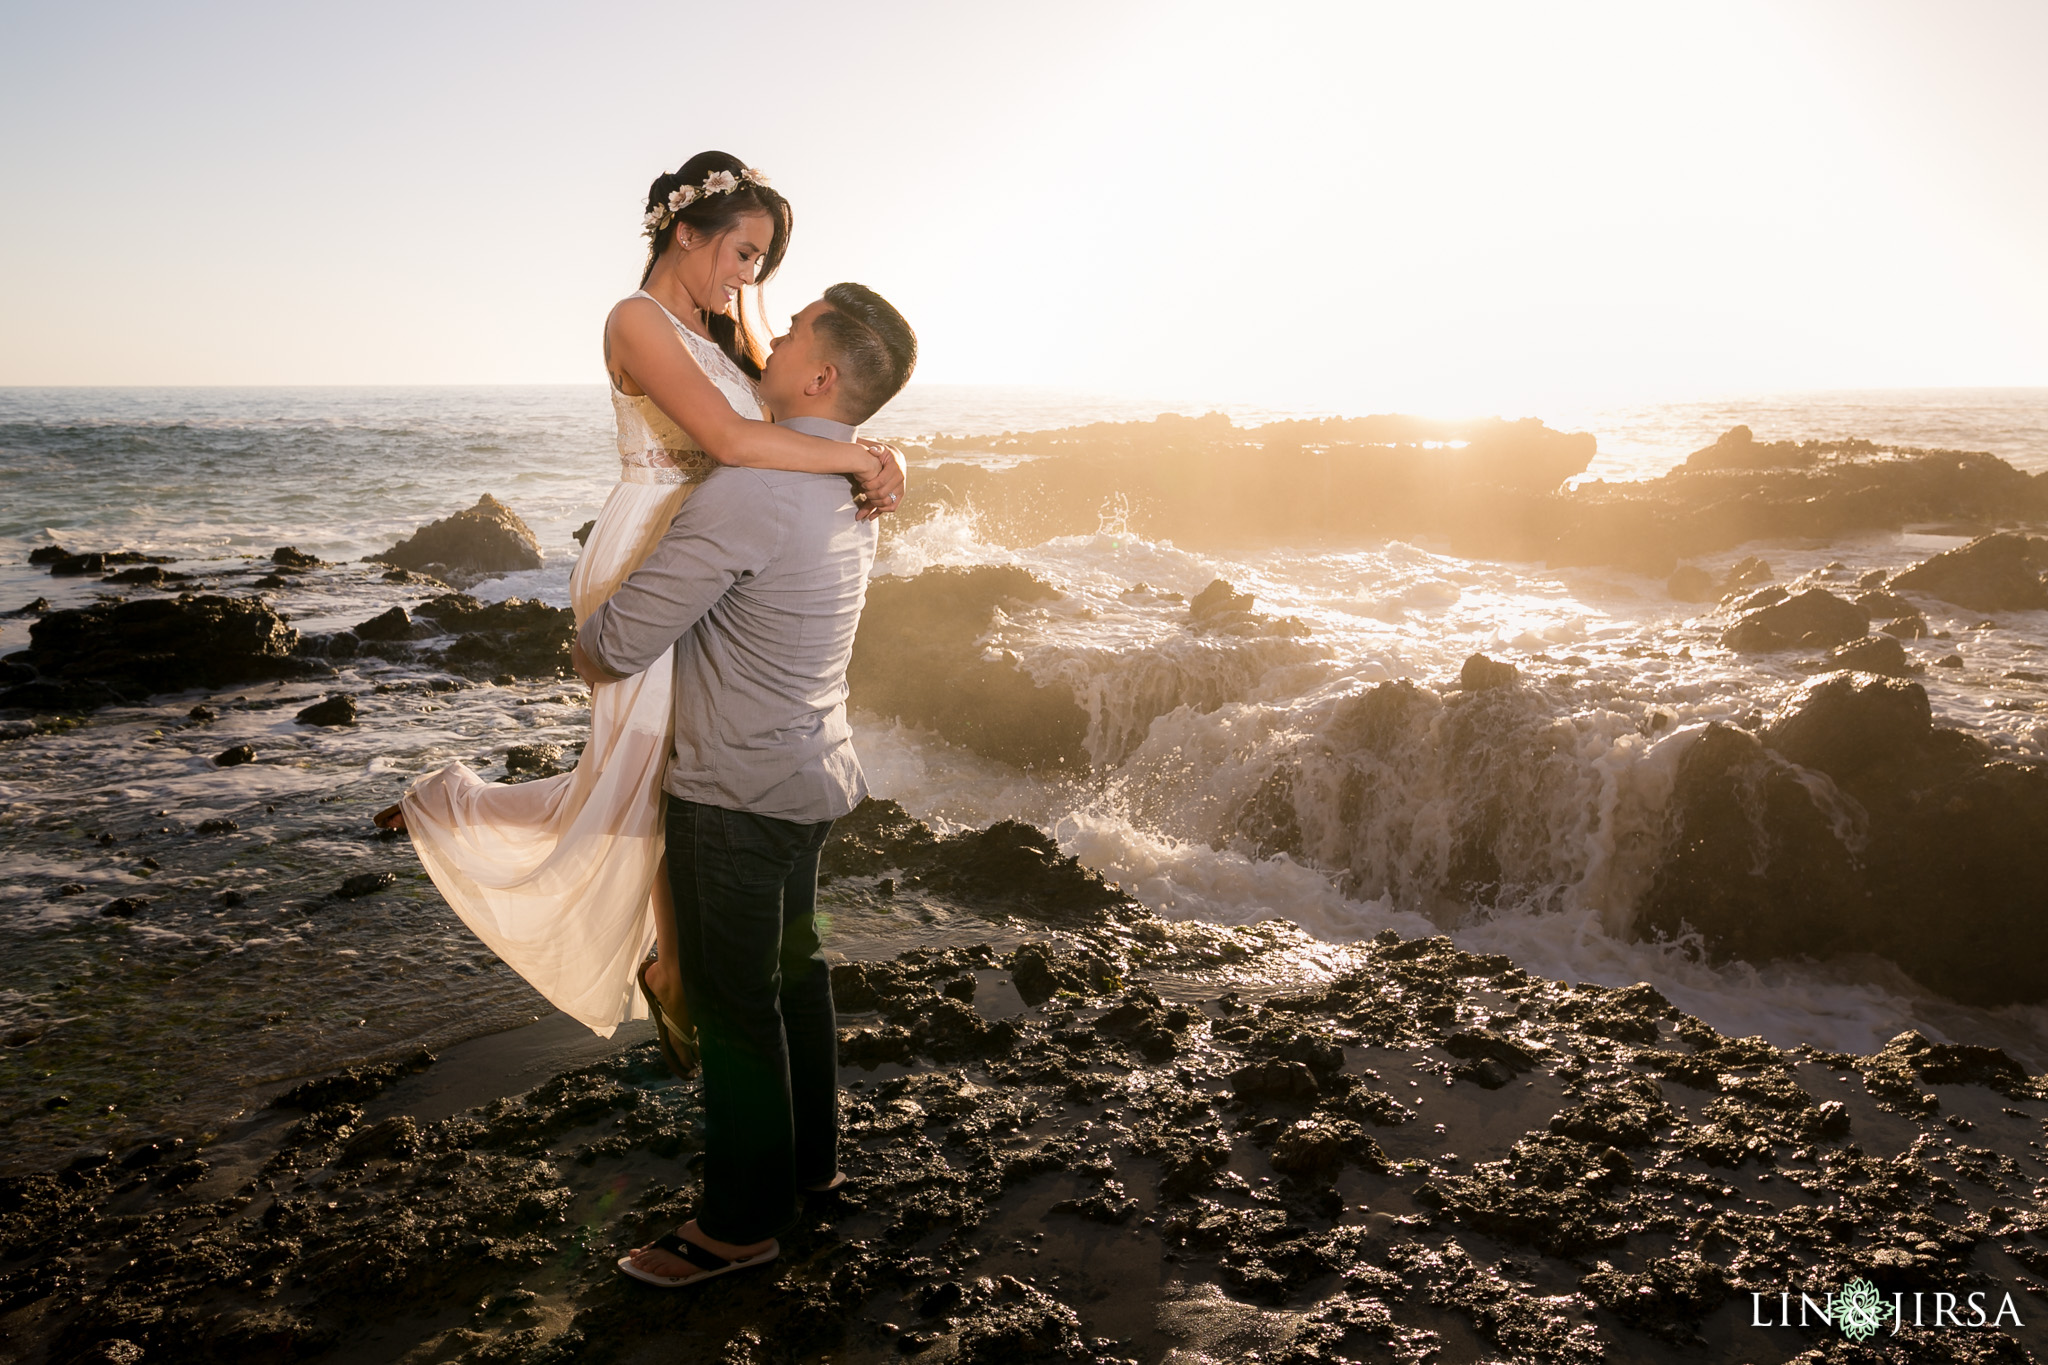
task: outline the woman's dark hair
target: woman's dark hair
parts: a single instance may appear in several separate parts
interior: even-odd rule
[[[761,285],[774,275],[785,255],[793,224],[792,211],[786,199],[771,188],[742,179],[739,188],[727,193],[702,195],[675,214],[673,220],[654,235],[641,284],[645,285],[662,253],[672,246],[679,226],[686,225],[701,236],[715,238],[731,228],[742,217],[755,212],[767,215],[772,225],[772,239],[765,249],[756,283]],[[744,291],[736,302],[737,319],[720,313],[705,317],[711,338],[750,376],[759,379],[769,349],[761,333],[746,318]],[[649,187],[645,209],[665,209],[671,193],[685,185],[700,188],[708,177],[722,170],[740,178],[747,169],[744,162],[728,153],[708,150],[692,157],[675,171],[658,176]]]

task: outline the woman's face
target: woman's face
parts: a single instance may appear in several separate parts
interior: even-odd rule
[[[756,282],[773,234],[773,222],[767,213],[753,212],[740,217],[731,227],[715,237],[693,239],[682,261],[681,280],[697,307],[709,313],[726,313],[738,296],[741,287]]]

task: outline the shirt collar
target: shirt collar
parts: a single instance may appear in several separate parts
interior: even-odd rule
[[[801,433],[841,442],[849,442],[853,440],[858,430],[857,426],[817,416],[800,415],[781,420],[778,424]]]

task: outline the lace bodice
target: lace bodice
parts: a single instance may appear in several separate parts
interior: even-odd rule
[[[646,395],[627,395],[614,384],[609,384],[616,420],[623,481],[650,483],[686,483],[701,480],[716,463]],[[691,331],[646,291],[638,291],[630,297],[648,298],[664,311],[685,347],[736,411],[749,419],[764,416],[751,379],[713,342]]]

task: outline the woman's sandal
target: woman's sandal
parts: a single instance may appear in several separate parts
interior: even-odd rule
[[[637,974],[639,984],[657,1031],[657,1041],[661,1056],[673,1075],[680,1079],[687,1079],[696,1074],[699,1066],[698,1049],[694,1030],[686,1032],[679,1027],[673,1028],[655,993],[646,980],[646,971],[655,959],[650,958],[643,962]]]
[[[672,1231],[651,1244],[698,1267],[698,1273],[681,1277],[662,1276],[634,1265],[630,1256],[620,1258],[617,1263],[624,1273],[643,1282],[663,1288],[675,1288],[694,1284],[735,1271],[754,1267],[774,1261],[779,1255],[779,1243],[771,1240],[767,1248],[750,1257],[728,1259],[683,1238],[678,1231]]]
[[[407,827],[401,802],[390,806],[378,812],[373,818],[374,825],[380,829],[395,831],[406,831]]]

